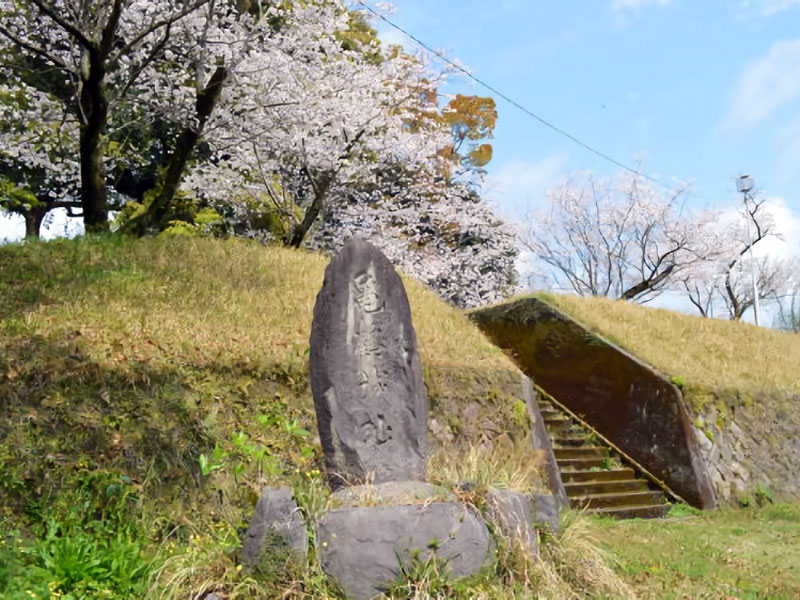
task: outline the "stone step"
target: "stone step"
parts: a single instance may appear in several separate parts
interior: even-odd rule
[[[605,493],[614,493],[638,491],[647,491],[649,490],[647,481],[642,479],[628,479],[626,480],[602,481],[591,481],[572,483],[565,483],[564,487],[568,496],[584,496]]]
[[[557,417],[564,417],[566,416],[563,412],[553,408],[540,408],[540,412],[541,416],[545,419]]]
[[[630,468],[621,468],[605,471],[600,471],[578,470],[562,472],[562,480],[564,484],[571,483],[628,480],[632,479],[636,476],[634,470]]]
[[[548,401],[539,399],[539,409],[552,444],[554,453],[571,506],[595,514],[619,518],[655,518],[665,516],[670,508],[662,491],[652,489],[648,480],[637,476],[637,472],[632,468],[610,467],[611,449],[576,420]]]
[[[547,429],[551,436],[556,433],[565,430],[570,427],[574,425],[570,419],[566,418],[555,418],[545,419],[544,418],[544,422]]]
[[[561,434],[550,439],[556,447],[573,447],[585,445],[590,442],[589,436],[582,433],[563,433]]]
[[[652,505],[601,508],[592,510],[589,513],[597,516],[603,516],[621,519],[640,518],[662,518],[666,516],[671,508],[673,504],[654,504]]]
[[[593,468],[602,469],[607,465],[608,458],[596,457],[591,458],[567,458],[561,459],[557,458],[556,461],[562,472],[566,469],[581,471],[587,471]]]
[[[554,448],[554,452],[556,459],[574,459],[597,458],[597,457],[604,458],[609,457],[609,450],[607,447],[593,446],[584,446],[582,447],[576,447]]]
[[[569,421],[572,419],[562,413],[547,411],[543,411],[541,414],[542,418],[546,423],[552,421],[568,420]]]
[[[584,496],[570,497],[571,506],[578,509],[587,508],[605,508],[639,506],[647,506],[659,504],[664,499],[662,491],[641,491],[617,493],[609,493],[589,494]]]

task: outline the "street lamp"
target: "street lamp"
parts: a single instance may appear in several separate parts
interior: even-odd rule
[[[756,264],[753,254],[753,246],[750,222],[751,218],[748,207],[748,200],[752,200],[751,192],[754,188],[754,181],[752,176],[746,175],[740,175],[737,180],[737,189],[743,196],[745,215],[747,230],[749,251],[751,262],[751,272],[754,303],[754,318],[756,326],[760,326],[759,319],[760,310],[756,271]]]

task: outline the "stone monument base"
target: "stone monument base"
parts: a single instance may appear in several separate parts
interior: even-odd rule
[[[382,593],[399,578],[404,569],[408,569],[417,561],[425,561],[432,558],[440,562],[446,575],[452,578],[469,576],[492,563],[494,545],[483,519],[466,505],[454,502],[433,501],[419,504],[360,506],[340,508],[329,511],[320,518],[317,529],[317,547],[323,569],[334,578],[348,599],[367,600]]]

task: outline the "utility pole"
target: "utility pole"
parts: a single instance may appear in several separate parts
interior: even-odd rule
[[[754,304],[753,303],[755,325],[760,327],[760,310],[756,271],[756,264],[753,253],[753,246],[751,230],[751,217],[748,206],[748,200],[752,201],[751,193],[754,187],[754,182],[753,177],[746,175],[741,175],[737,180],[737,190],[743,194],[744,209],[747,229],[749,251],[751,262],[751,272],[753,292]]]

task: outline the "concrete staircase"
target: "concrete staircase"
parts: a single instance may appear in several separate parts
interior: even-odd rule
[[[655,518],[665,516],[671,507],[664,492],[652,483],[598,438],[582,426],[578,421],[541,396],[538,401],[540,412],[553,445],[554,452],[564,486],[572,508],[596,514],[620,518]]]

